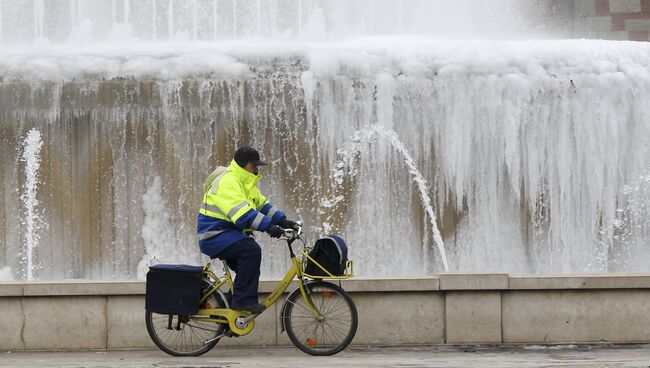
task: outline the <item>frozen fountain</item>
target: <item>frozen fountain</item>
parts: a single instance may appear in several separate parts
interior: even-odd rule
[[[650,158],[650,44],[588,40],[511,40],[536,36],[525,31],[559,38],[563,32],[529,23],[542,11],[524,8],[519,1],[478,2],[470,1],[382,1],[106,0],[88,1],[66,0],[12,2],[0,0],[0,167],[0,277],[55,279],[81,278],[100,279],[139,278],[149,262],[202,262],[196,247],[195,220],[203,179],[215,165],[227,163],[238,145],[253,144],[272,165],[263,169],[262,191],[279,207],[308,224],[310,240],[331,230],[347,237],[359,275],[421,275],[446,271],[491,271],[517,273],[560,273],[650,271],[650,266],[629,260],[645,258],[647,231],[623,231],[628,224],[621,214],[643,208],[645,200],[634,197],[634,208],[625,206],[632,192],[620,191],[646,169]],[[263,275],[276,277],[287,267],[286,249],[261,236],[264,252]],[[48,225],[34,233],[16,213],[26,212],[23,188],[37,188],[39,222]],[[40,165],[34,170],[23,167],[24,138],[32,128],[40,133]],[[21,254],[29,254],[39,272],[25,275]],[[40,234],[28,253],[23,248]],[[27,183],[29,169],[38,182]]]

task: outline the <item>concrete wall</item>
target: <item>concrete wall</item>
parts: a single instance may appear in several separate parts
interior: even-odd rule
[[[360,278],[344,281],[342,286],[353,295],[359,312],[359,328],[353,344],[361,345],[509,343],[535,343],[650,342],[650,275],[530,276],[510,276],[506,274],[457,274],[452,273],[424,278],[383,279]],[[120,282],[92,282],[73,281],[38,283],[0,283],[0,350],[112,349],[153,347],[144,324],[144,283],[132,281]],[[279,332],[279,303],[262,315],[257,321],[255,331],[248,336],[220,341],[224,345],[291,345],[285,333]],[[262,294],[270,292],[277,282],[263,280],[261,287]]]
[[[650,41],[650,0],[574,0],[574,5],[575,25],[574,29],[576,37],[597,38],[619,40]]]

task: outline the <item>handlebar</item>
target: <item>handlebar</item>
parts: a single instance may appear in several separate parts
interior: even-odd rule
[[[282,239],[290,240],[294,239],[299,238],[302,233],[302,222],[298,220],[297,225],[297,230],[293,229],[286,229],[282,230],[284,231]]]

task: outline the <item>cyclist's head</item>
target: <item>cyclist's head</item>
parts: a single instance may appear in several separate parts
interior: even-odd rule
[[[259,152],[253,148],[245,146],[239,148],[235,153],[234,158],[235,162],[241,167],[250,172],[256,175],[258,174],[258,166],[262,165],[266,165],[266,163],[261,161],[260,158]]]

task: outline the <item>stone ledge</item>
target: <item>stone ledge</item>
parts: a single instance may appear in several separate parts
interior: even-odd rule
[[[439,290],[499,290],[508,289],[509,281],[509,274],[483,273],[446,273],[439,275]]]
[[[0,297],[7,296],[22,296],[23,294],[23,284],[21,283],[16,283],[0,282]]]
[[[340,281],[344,288],[353,293],[364,292],[463,291],[502,290],[537,290],[546,289],[550,290],[599,289],[650,289],[650,273],[642,274],[604,274],[582,275],[549,275],[545,276],[535,275],[510,276],[506,274],[482,273],[445,273],[433,276],[388,278],[382,277],[358,277]],[[21,296],[32,296],[119,295],[145,295],[145,282],[132,280],[120,281],[60,280],[45,282],[0,282],[0,297]],[[270,293],[277,285],[280,280],[260,280],[260,293]],[[298,286],[295,280],[288,289],[289,292]],[[339,283],[335,279],[329,282]]]
[[[534,290],[547,289],[552,290],[563,289],[567,290],[578,289],[650,289],[650,274],[594,274],[592,275],[583,275],[579,276],[573,275],[539,276],[510,276],[509,281],[509,290]]]
[[[346,291],[351,292],[397,292],[420,291],[439,291],[439,278],[435,276],[427,277],[400,277],[396,278],[374,277],[356,277],[349,279],[341,280],[341,284]],[[259,292],[264,293],[270,293],[276,287],[280,280],[260,280]],[[294,280],[286,291],[290,291],[299,286]],[[338,280],[326,279],[326,281],[338,284]]]
[[[429,277],[411,277],[389,278],[380,278],[360,277],[342,281],[342,285],[346,291],[355,292],[396,292],[419,291],[440,291],[440,280],[438,276],[431,276]]]
[[[78,280],[57,280],[59,281],[39,282],[0,282],[0,296],[63,296],[86,295],[143,295],[145,292],[145,283],[140,281],[100,281]]]
[[[60,280],[62,281],[38,282],[0,282],[0,296],[38,296],[93,295],[145,295],[145,281],[100,281],[78,280]],[[394,292],[417,291],[439,291],[439,281],[437,276],[424,277],[378,278],[367,278],[357,277],[347,280],[342,280],[343,287],[349,292]],[[261,280],[259,289],[260,293],[269,293],[276,287],[280,280]],[[286,291],[290,291],[297,287],[295,280]],[[328,280],[336,283],[336,280]]]

